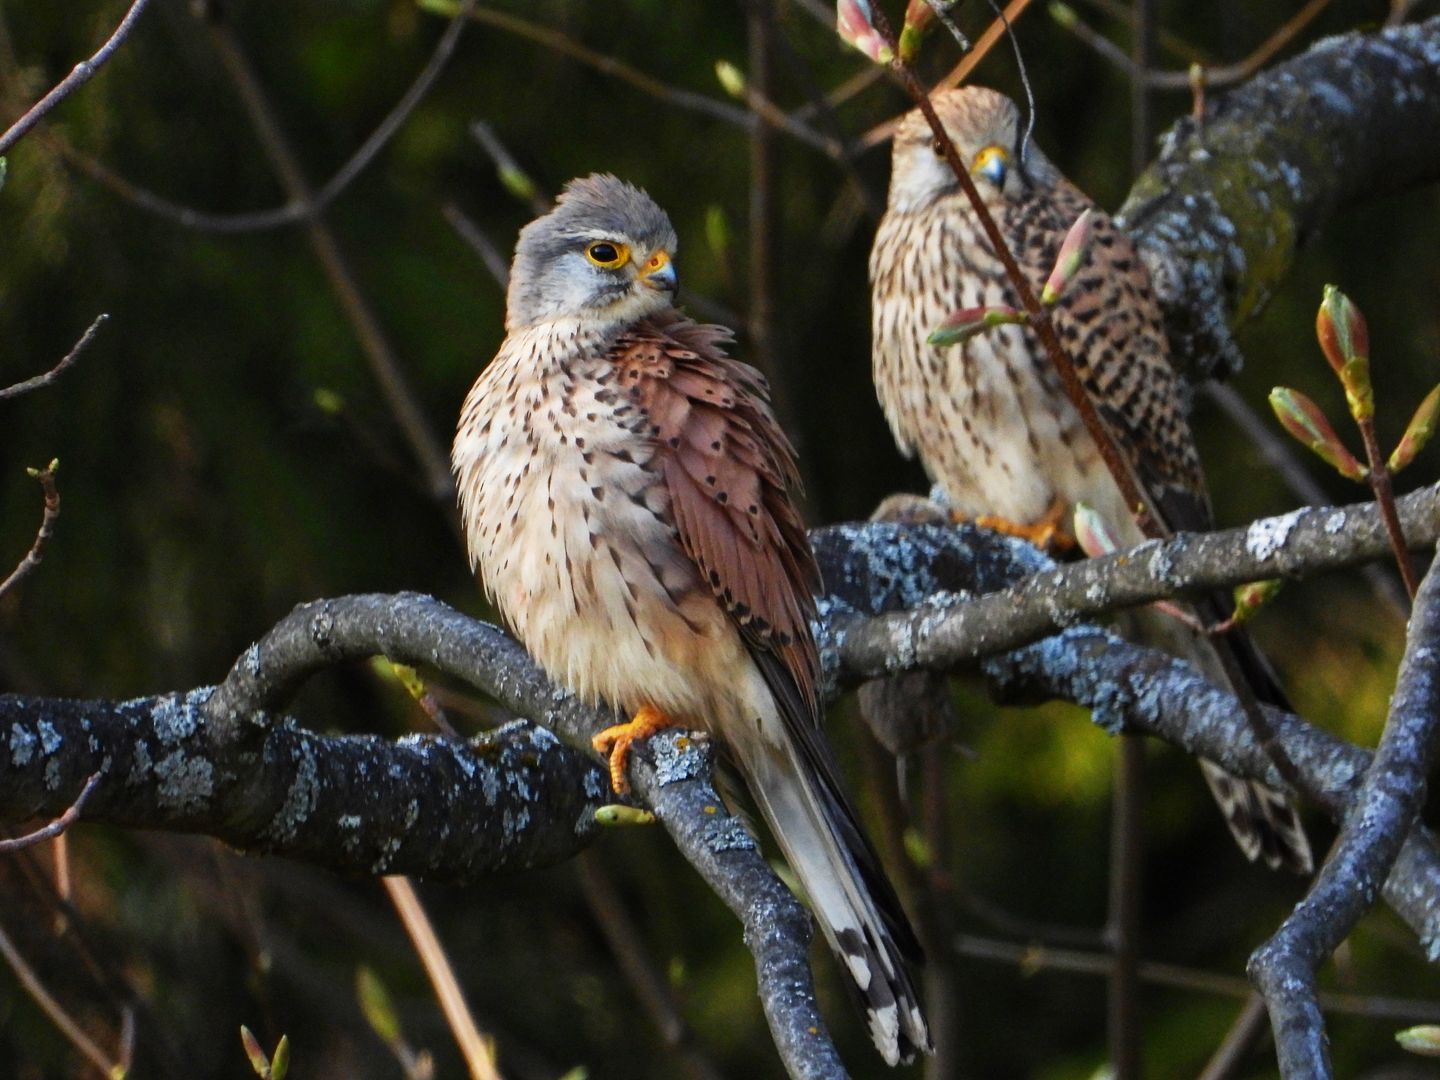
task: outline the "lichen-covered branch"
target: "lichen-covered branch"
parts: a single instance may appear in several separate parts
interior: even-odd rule
[[[1251,978],[1267,1000],[1282,1074],[1287,1077],[1329,1077],[1332,1073],[1316,985],[1316,972],[1371,906],[1399,856],[1424,801],[1427,777],[1437,754],[1436,734],[1440,724],[1440,576],[1432,565],[1417,594],[1397,686],[1378,748],[1347,814],[1332,852],[1307,895],[1276,932],[1250,959]],[[1434,940],[1425,943],[1433,954]]]
[[[1165,136],[1160,154],[1135,184],[1118,217],[1138,242],[1165,312],[1172,349],[1178,365],[1195,381],[1232,374],[1242,361],[1230,329],[1264,304],[1289,269],[1297,247],[1345,206],[1440,178],[1440,16],[1416,24],[1325,39],[1300,56],[1267,71],[1214,101],[1202,123],[1184,118]]]
[[[831,527],[814,532],[830,591],[844,602],[828,610],[826,642],[834,649],[828,668],[850,681],[919,668],[938,670],[1023,645],[1077,621],[1156,600],[1277,577],[1298,577],[1388,557],[1390,548],[1381,518],[1372,502],[1343,507],[1306,508],[1233,530],[1148,541],[1129,551],[1057,566],[1028,546],[979,528],[904,528],[883,525]],[[1408,542],[1419,551],[1440,541],[1440,487],[1438,483],[1401,498],[1396,504]]]
[[[294,857],[350,875],[401,873],[455,881],[560,862],[590,842],[596,830],[594,810],[609,800],[605,776],[591,758],[567,747],[545,729],[518,722],[465,741],[415,736],[395,742],[374,736],[323,736],[304,730],[283,715],[263,714],[251,718],[258,738],[225,743],[206,722],[203,710],[212,688],[119,702],[0,696],[0,820],[15,822],[64,810],[96,771],[103,775],[84,807],[83,819],[125,826],[205,833],[243,850]]]

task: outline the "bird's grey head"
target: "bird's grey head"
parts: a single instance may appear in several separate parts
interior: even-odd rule
[[[667,215],[645,192],[606,173],[571,180],[550,212],[526,225],[519,234],[507,294],[507,331],[562,317],[585,317],[622,326],[670,306],[679,285],[671,259],[677,247],[677,237]]]
[[[969,86],[936,93],[931,102],[986,203],[996,204],[1016,197],[1031,187],[1050,188],[1063,177],[1032,142],[1021,153],[1020,141],[1024,132],[1018,107],[1006,96],[988,88]],[[923,209],[942,196],[959,190],[959,186],[924,116],[917,109],[906,115],[895,132],[888,207],[893,211],[911,212]]]

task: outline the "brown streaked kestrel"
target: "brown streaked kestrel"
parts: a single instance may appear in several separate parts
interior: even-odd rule
[[[809,627],[819,571],[787,486],[797,482],[794,454],[770,409],[763,377],[725,354],[729,330],[693,322],[674,309],[676,236],[666,215],[644,192],[606,174],[571,181],[552,211],[523,228],[517,244],[507,296],[506,339],[465,400],[453,452],[467,545],[488,593],[524,645],[550,675],[588,701],[603,701],[635,718],[596,736],[618,790],[624,787],[628,743],[672,724],[710,732],[734,762],[804,889],[822,930],[859,996],[876,1046],[891,1065],[930,1047],[926,1024],[913,979],[921,955],[916,937],[859,823],[821,729],[817,650]]]
[[[1083,501],[1098,512],[1124,546],[1145,538],[1033,330],[1019,325],[1000,326],[950,348],[928,344],[928,336],[957,308],[1021,306],[996,255],[920,112],[907,115],[895,132],[889,201],[871,252],[873,374],[879,398],[901,450],[918,456],[957,514],[1006,521],[1033,535],[1070,520],[1075,504]],[[1050,312],[1055,326],[1100,414],[1167,532],[1210,529],[1212,514],[1188,419],[1185,387],[1171,366],[1161,312],[1133,243],[1031,143],[1023,142],[1019,111],[1008,98],[990,89],[967,87],[935,94],[933,104],[1002,234],[1038,294],[1067,232],[1083,211],[1092,209],[1092,239],[1087,260]],[[1202,758],[1202,770],[1240,847],[1249,858],[1307,873],[1312,866],[1309,847],[1296,813],[1282,794],[1263,784],[1241,780]],[[1217,639],[1188,634],[1172,619],[1160,633],[1224,684],[1216,649],[1231,649],[1259,700],[1289,708],[1267,664],[1247,637],[1238,631]],[[1223,611],[1223,600],[1206,605]]]

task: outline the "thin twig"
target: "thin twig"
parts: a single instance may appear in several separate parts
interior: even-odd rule
[[[109,314],[100,313],[72,348],[53,368],[42,374],[4,388],[0,388],[0,401],[19,396],[52,384],[72,366],[78,357],[90,344],[102,323],[108,320]]]
[[[1170,90],[1190,90],[1192,86],[1192,71],[1157,71],[1138,63],[1107,38],[1087,24],[1071,8],[1052,5],[1051,12],[1056,22],[1103,58],[1123,70],[1133,79],[1151,89]],[[1223,88],[1245,81],[1262,68],[1328,6],[1332,0],[1310,0],[1297,13],[1279,27],[1247,57],[1236,63],[1214,67],[1202,66],[1204,83],[1207,87]]]
[[[0,854],[18,851],[35,845],[46,840],[60,837],[79,817],[85,802],[100,780],[102,773],[97,771],[91,775],[71,806],[46,826],[19,837],[4,839],[0,839]],[[67,890],[57,890],[64,896]]]
[[[45,546],[53,534],[54,526],[60,510],[60,500],[54,478],[58,462],[52,461],[49,467],[42,470],[32,470],[33,474],[42,487],[44,494],[44,507],[41,524],[30,549],[11,573],[0,585],[0,598],[16,587],[33,572],[43,559]]]
[[[1111,1066],[1116,1080],[1138,1080],[1143,1075],[1141,1009],[1141,891],[1143,858],[1144,780],[1145,745],[1143,735],[1123,733],[1117,741],[1114,769],[1115,783],[1112,810],[1106,942],[1113,961],[1108,975],[1107,1012],[1107,1038]]]
[[[428,494],[439,505],[445,508],[453,526],[454,491],[447,453],[431,425],[377,317],[361,289],[339,241],[320,216],[305,222],[307,236],[324,272],[353,329],[396,422],[423,473]],[[206,24],[226,72],[233,81],[258,140],[292,202],[309,203],[314,196],[290,144],[280,128],[276,113],[241,46],[222,19],[210,18]],[[462,7],[470,6],[476,0],[463,0]]]
[[[966,934],[957,934],[951,945],[962,956],[1013,964],[1029,972],[1045,970],[1106,977],[1113,966],[1113,959],[1104,953],[1055,948],[1039,944],[1009,942]],[[1320,995],[1321,1004],[1328,1012],[1405,1021],[1440,1021],[1440,1000],[1399,998],[1345,993],[1325,993]],[[1253,989],[1244,978],[1154,961],[1143,961],[1140,965],[1141,980],[1152,985],[1243,999],[1253,994]]]
[[[66,77],[20,117],[0,137],[0,155],[7,153],[21,138],[53,108],[95,75],[130,33],[149,0],[134,0],[119,24],[103,45],[87,60],[79,62]]]
[[[503,1080],[495,1064],[492,1042],[481,1034],[475,1023],[445,951],[409,879],[402,876],[386,876],[382,880],[431,982],[473,1080]]]
[[[537,216],[547,213],[553,205],[518,162],[491,125],[485,121],[477,119],[471,122],[469,130],[472,137],[490,159],[508,190],[517,195],[519,186],[525,189],[524,198],[533,214]]]
[[[453,202],[447,202],[442,207],[442,213],[452,228],[478,256],[503,293],[507,287],[509,270],[508,263],[497,247],[472,219]]]
[[[22,988],[51,1021],[72,1046],[96,1068],[106,1080],[122,1074],[116,1072],[117,1067],[47,990],[34,971],[19,953],[4,928],[0,926],[0,953],[11,968]]]
[[[465,0],[435,46],[431,56],[414,81],[373,132],[320,189],[298,198],[292,190],[285,205],[268,209],[234,213],[212,212],[183,205],[139,186],[113,172],[107,166],[62,141],[55,141],[56,149],[78,170],[138,207],[190,230],[227,234],[248,233],[312,221],[351,186],[393,138],[429,92],[449,63],[466,23],[465,10],[477,0]]]
[[[1268,1029],[1264,998],[1252,991],[1233,1024],[1203,1069],[1197,1080],[1232,1080],[1239,1072],[1258,1041]]]
[[[1395,499],[1390,471],[1378,443],[1373,416],[1356,417],[1369,465],[1368,480],[1375,497],[1406,591],[1412,602],[1416,596],[1418,581],[1413,560],[1408,550],[1395,505]]]
[[[651,955],[643,935],[628,911],[602,858],[593,851],[580,852],[574,863],[586,903],[619,966],[665,1044],[682,1054],[690,1076],[698,1080],[720,1080],[720,1072],[714,1063],[697,1048],[693,1033],[665,976]]]

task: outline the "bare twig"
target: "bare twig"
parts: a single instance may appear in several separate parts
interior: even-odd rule
[[[66,77],[13,123],[0,137],[0,155],[7,153],[20,139],[53,108],[94,76],[125,40],[150,0],[134,0],[125,15],[105,43],[87,60],[79,62]]]
[[[1138,1080],[1143,1075],[1141,1003],[1141,889],[1143,866],[1144,775],[1145,749],[1142,736],[1127,733],[1117,740],[1114,769],[1115,791],[1113,796],[1109,869],[1109,894],[1105,936],[1112,960],[1107,981],[1107,1038],[1111,1064],[1116,1080]]]
[[[1233,1024],[1203,1069],[1197,1080],[1233,1080],[1267,1029],[1264,999],[1252,991],[1247,997],[1245,1003]]]
[[[475,1023],[443,946],[409,879],[401,876],[387,876],[381,879],[420,958],[465,1061],[471,1080],[503,1080],[495,1062],[492,1041],[481,1034]]]
[[[960,933],[951,944],[960,955],[1016,965],[1028,971],[1051,970],[1107,978],[1113,966],[1113,958],[1101,952],[1057,948],[1037,943],[1015,943]],[[1329,1012],[1405,1021],[1440,1020],[1440,999],[1404,999],[1372,995],[1327,993],[1321,995],[1322,1006]],[[1142,961],[1139,968],[1142,980],[1152,985],[1242,999],[1252,997],[1253,990],[1244,978],[1155,961]]]
[[[424,475],[427,491],[455,526],[453,489],[447,452],[427,418],[395,352],[362,290],[338,239],[320,217],[305,222],[307,236],[326,277],[350,323],[394,417]],[[281,129],[274,109],[238,41],[223,20],[215,16],[206,23],[225,70],[232,79],[258,140],[292,202],[309,204],[314,196],[291,146]],[[462,7],[473,4],[476,0],[463,0]]]
[[[46,826],[20,837],[0,839],[0,854],[22,850],[49,839],[58,839],[79,817],[85,802],[101,778],[102,773],[98,771],[91,775],[71,806]],[[57,885],[57,890],[64,899],[68,893],[68,888],[62,888]]]
[[[1373,415],[1355,416],[1361,434],[1369,465],[1368,480],[1379,507],[1394,557],[1407,593],[1413,602],[1418,586],[1417,574],[1395,507],[1395,499],[1390,470],[1378,444]]]
[[[507,286],[509,270],[508,262],[495,245],[476,223],[453,202],[447,202],[442,207],[442,213],[457,235],[468,244],[494,279],[503,293]]]
[[[133,183],[61,139],[53,142],[59,153],[81,172],[139,208],[187,229],[224,234],[243,234],[312,221],[347,190],[394,137],[428,93],[448,65],[466,23],[465,10],[477,0],[462,0],[457,13],[445,30],[425,66],[383,120],[348,159],[318,190],[298,196],[294,190],[287,191],[288,201],[282,207],[233,213],[214,212],[183,205]]]
[[[694,1034],[663,972],[658,968],[635,921],[631,916],[602,859],[594,851],[580,853],[574,863],[585,900],[613,955],[666,1045],[682,1053],[689,1076],[697,1080],[721,1080],[716,1065],[695,1046]]]
[[[1062,5],[1052,5],[1050,11],[1057,22],[1103,58],[1125,71],[1131,78],[1150,89],[1171,90],[1190,90],[1192,85],[1191,71],[1159,71],[1139,62],[1087,24],[1071,9]],[[1216,88],[1227,87],[1247,80],[1262,68],[1330,4],[1332,0],[1310,0],[1303,7],[1277,29],[1249,55],[1239,62],[1215,67],[1201,65],[1204,86]]]
[[[1267,1001],[1282,1075],[1288,1078],[1331,1076],[1328,1043],[1316,995],[1316,972],[1376,899],[1409,834],[1425,794],[1428,773],[1437,751],[1435,736],[1440,724],[1440,574],[1432,564],[1417,593],[1404,655],[1384,732],[1356,797],[1344,819],[1338,839],[1310,891],[1273,936],[1250,957],[1249,976]]]
[[[42,374],[4,388],[0,388],[0,401],[19,396],[52,384],[74,364],[81,352],[89,346],[102,323],[108,320],[109,314],[101,313],[91,324],[72,348],[53,368]]]
[[[20,954],[4,929],[0,926],[0,954],[8,964],[23,989],[75,1049],[107,1080],[124,1073],[117,1073],[118,1064],[110,1059],[48,991],[34,971]]]
[[[0,582],[0,598],[16,587],[35,570],[43,558],[45,546],[53,534],[54,524],[59,515],[60,501],[55,481],[55,473],[58,463],[53,460],[47,468],[39,470],[29,470],[42,486],[44,494],[44,507],[41,523],[30,549],[6,579]]]

